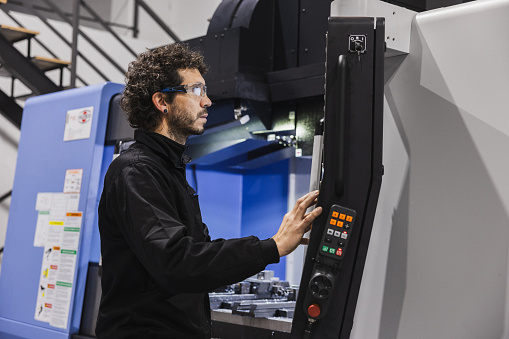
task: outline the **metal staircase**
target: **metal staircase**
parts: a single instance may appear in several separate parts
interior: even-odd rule
[[[80,77],[76,70],[76,61],[79,56],[81,62],[86,63],[103,81],[111,81],[104,70],[105,66],[117,71],[123,76],[126,69],[118,64],[116,60],[81,29],[80,24],[84,22],[92,22],[120,42],[127,52],[135,57],[136,53],[112,28],[115,24],[104,20],[85,0],[73,0],[73,13],[67,13],[51,0],[0,0],[0,8],[17,26],[0,24],[0,76],[11,78],[10,94],[0,88],[0,113],[20,129],[23,110],[19,103],[31,96],[49,93],[75,87],[78,79],[80,85],[88,85],[87,81]],[[32,15],[35,20],[39,19],[43,24],[69,47],[72,57],[72,61],[65,61],[58,58],[56,54],[39,39],[39,32],[25,28],[11,13],[22,13]],[[179,41],[178,37],[172,31],[143,0],[134,0],[135,12],[134,23],[132,27],[124,27],[132,30],[135,38],[138,33],[138,21],[139,9],[143,9],[174,41]],[[100,64],[92,61],[86,53],[81,53],[77,48],[78,36],[84,40],[107,61],[108,65]],[[69,24],[72,30],[73,37],[71,41],[57,28],[48,19],[49,14],[60,21]],[[32,44],[34,40],[49,56],[32,55]],[[30,92],[20,95],[15,92],[15,86],[20,81]],[[64,73],[70,75],[70,80],[64,85]],[[53,74],[56,69],[61,72],[58,80]],[[27,47],[25,52],[21,47],[24,43]],[[82,8],[88,15],[80,14]],[[52,76],[48,76],[48,72],[52,72]]]
[[[60,69],[62,74],[64,68],[68,66],[69,62],[53,58],[52,59],[40,56],[33,57],[30,55],[31,49],[31,40],[40,33],[20,27],[13,27],[4,25],[0,25],[0,57],[1,63],[0,72],[0,76],[6,76],[12,79],[10,96],[0,90],[0,109],[3,115],[19,128],[21,124],[22,108],[16,103],[14,95],[14,89],[15,79],[19,80],[31,90],[33,95],[37,95],[49,93],[61,90],[62,88],[61,84],[57,85],[45,75],[45,72],[56,69]],[[27,54],[23,55],[15,46],[16,42],[27,40]]]

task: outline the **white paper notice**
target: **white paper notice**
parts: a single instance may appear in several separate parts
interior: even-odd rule
[[[89,107],[67,111],[65,128],[64,133],[64,141],[69,141],[82,139],[86,139],[90,137],[92,124],[93,110],[93,106]]]
[[[41,268],[40,280],[38,288],[38,294],[35,313],[35,319],[40,321],[49,322],[51,318],[53,307],[54,294],[55,288],[56,274],[58,267],[56,263],[60,260],[58,258],[60,254],[60,248],[56,247],[46,246],[44,250],[43,258]]]
[[[76,194],[66,193],[65,195],[67,199],[67,211],[71,212],[72,211],[77,211],[79,207],[79,204],[80,194]]]
[[[64,186],[64,188],[63,192],[66,193],[80,193],[81,185],[83,174],[83,169],[72,169],[66,171]]]
[[[38,193],[37,196],[35,209],[38,211],[49,211],[51,204],[52,194],[54,193]]]
[[[49,211],[39,211],[38,214],[36,229],[33,246],[38,247],[44,247],[47,236],[48,227],[49,219]]]
[[[50,216],[51,220],[62,219],[65,217],[67,210],[67,203],[68,203],[66,194],[62,193],[54,193],[52,197],[52,202],[50,212]]]
[[[41,321],[47,322],[52,326],[65,329],[67,326],[73,287],[77,256],[79,251],[79,243],[82,218],[82,212],[67,212],[62,218],[51,216],[49,220],[45,248],[42,263],[38,297],[35,313],[35,319]]]
[[[48,234],[48,223],[50,220],[64,220],[67,212],[73,212],[78,211],[80,195],[76,193],[49,193],[37,193],[36,210],[39,212],[38,215],[34,240],[34,246],[45,246],[46,239]]]

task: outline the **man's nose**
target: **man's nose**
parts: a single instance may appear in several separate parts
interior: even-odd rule
[[[204,108],[210,107],[212,105],[212,101],[210,99],[206,94],[200,101],[200,106]]]

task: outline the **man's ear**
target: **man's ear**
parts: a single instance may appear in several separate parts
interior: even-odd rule
[[[168,108],[166,103],[161,92],[157,92],[152,95],[152,101],[155,108],[159,111],[164,114],[167,114],[168,112]]]

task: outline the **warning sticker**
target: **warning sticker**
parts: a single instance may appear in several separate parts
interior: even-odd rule
[[[67,111],[66,118],[64,134],[64,141],[69,141],[82,139],[86,139],[90,138],[91,132],[93,112],[93,106],[77,109]]]

